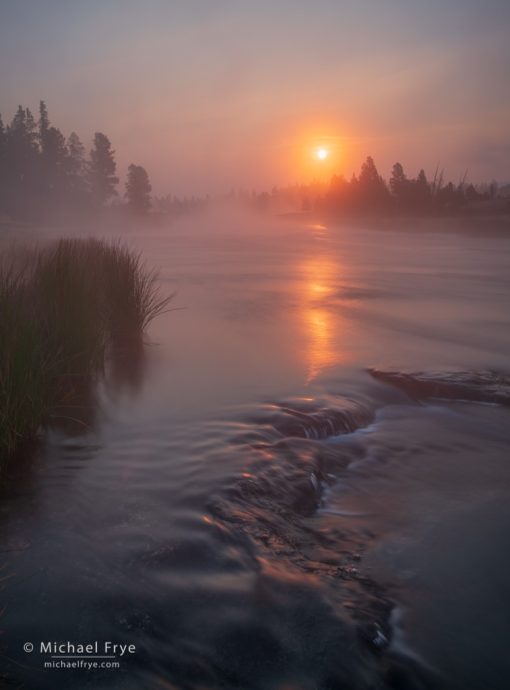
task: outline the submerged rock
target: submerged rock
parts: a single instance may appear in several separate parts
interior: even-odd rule
[[[324,439],[329,437],[352,432],[371,423],[374,416],[374,410],[359,402],[338,396],[333,398],[319,399],[311,399],[297,398],[265,405],[254,422],[271,426],[279,435],[288,438]]]
[[[491,371],[465,372],[387,372],[376,369],[368,369],[369,373],[373,378],[396,387],[403,391],[410,397],[416,400],[431,398],[437,398],[451,400],[463,400],[504,405],[510,407],[510,376],[503,373]]]

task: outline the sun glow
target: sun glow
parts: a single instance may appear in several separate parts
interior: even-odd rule
[[[280,157],[289,170],[289,176],[299,182],[308,183],[315,181],[325,183],[329,182],[333,174],[348,176],[351,172],[351,141],[355,139],[348,124],[324,122],[304,122],[296,124],[296,130],[290,134],[288,139],[284,140],[285,150]]]

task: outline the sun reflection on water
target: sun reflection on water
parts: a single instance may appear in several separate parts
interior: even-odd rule
[[[344,360],[346,356],[339,346],[341,331],[344,320],[337,310],[332,309],[330,298],[335,294],[341,273],[341,266],[330,257],[320,254],[309,258],[300,267],[300,274],[303,278],[301,286],[302,300],[302,307],[299,312],[305,329],[305,356],[307,360],[307,369],[306,382],[308,383],[318,376],[323,369]]]

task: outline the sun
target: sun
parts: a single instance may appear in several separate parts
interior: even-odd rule
[[[316,151],[316,158],[320,160],[324,160],[328,157],[329,153],[328,149],[322,148],[318,148]]]

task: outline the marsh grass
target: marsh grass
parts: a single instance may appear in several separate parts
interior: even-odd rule
[[[157,274],[146,268],[140,256],[119,243],[110,243],[93,239],[63,239],[49,247],[17,256],[8,256],[0,270],[0,459],[10,456],[22,441],[30,439],[61,409],[71,406],[77,391],[88,387],[103,374],[108,357],[117,348],[138,341],[151,321],[166,309],[171,297],[160,297],[157,285]]]

